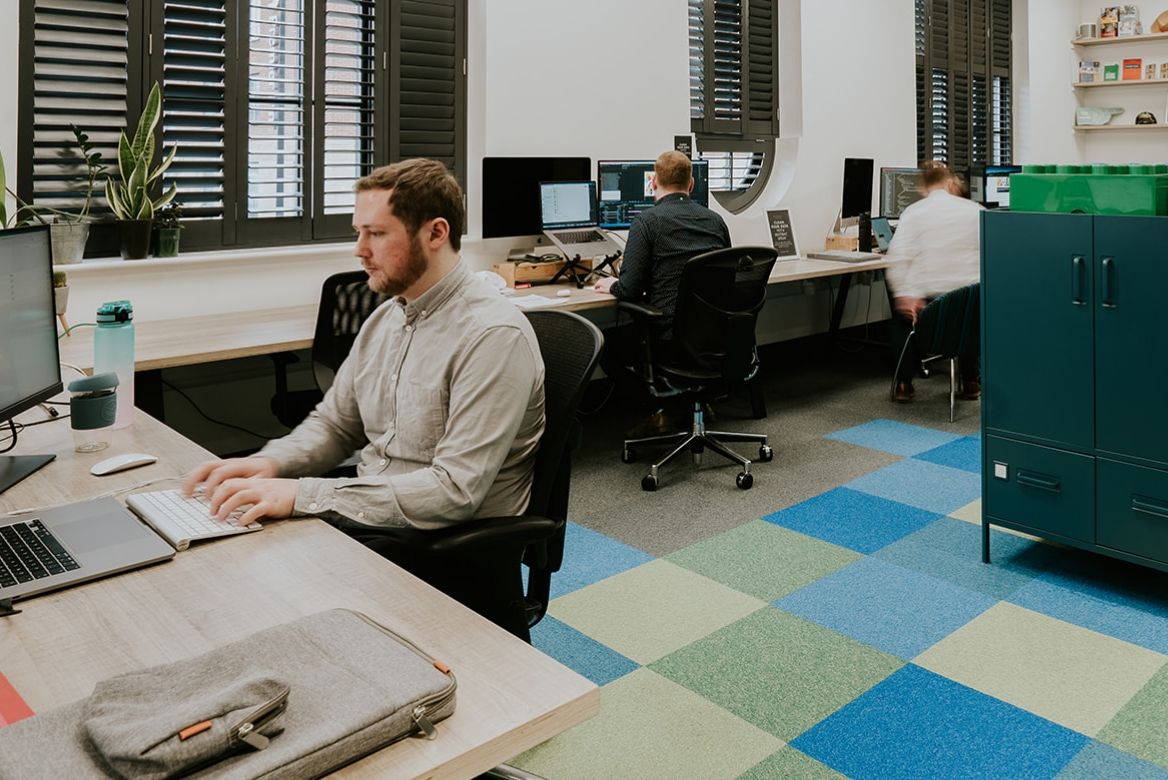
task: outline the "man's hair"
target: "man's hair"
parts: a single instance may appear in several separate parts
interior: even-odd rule
[[[446,220],[450,227],[449,237],[452,248],[459,252],[465,220],[465,211],[462,190],[456,179],[441,162],[417,157],[378,168],[356,182],[354,189],[357,193],[372,190],[392,190],[388,202],[390,213],[403,222],[412,234],[416,233],[426,221],[440,217]]]
[[[661,154],[655,161],[654,170],[659,187],[667,189],[676,189],[687,190],[692,177],[692,164],[689,158],[681,152],[675,150],[671,150]]]
[[[955,174],[945,163],[933,160],[928,160],[921,163],[918,171],[917,180],[919,185],[925,189],[930,189],[938,185],[946,182],[954,178]]]

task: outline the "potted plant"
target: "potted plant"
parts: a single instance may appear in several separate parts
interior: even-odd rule
[[[155,218],[155,226],[157,234],[155,256],[160,257],[175,257],[179,252],[182,211],[181,205],[177,200],[173,200],[160,209]]]
[[[157,81],[151,89],[131,142],[122,131],[118,146],[118,177],[108,176],[106,182],[106,194],[110,207],[121,224],[122,236],[121,252],[124,259],[138,259],[146,257],[149,249],[152,221],[156,211],[173,199],[177,191],[175,184],[157,199],[151,198],[151,191],[173,161],[177,150],[173,146],[157,166],[152,165],[155,149],[154,131],[160,115],[161,97]]]
[[[30,206],[24,203],[6,184],[6,176],[3,155],[0,153],[0,230],[24,226],[33,218],[45,225],[44,219]],[[12,196],[17,205],[17,209],[9,217],[6,201],[8,195]]]
[[[55,218],[50,227],[50,236],[54,263],[63,264],[78,262],[82,259],[89,231],[89,216],[93,198],[93,192],[96,181],[106,170],[101,153],[95,150],[87,135],[71,123],[70,127],[80,152],[85,170],[77,175],[76,180],[83,182],[85,198],[80,212],[76,214],[56,209],[40,209],[54,214]],[[71,150],[68,145],[61,153],[66,167],[74,164]]]
[[[69,294],[69,289],[67,281],[67,274],[63,271],[54,271],[52,275],[52,279],[54,294],[55,310],[59,320],[66,334],[68,334],[69,328],[65,315],[66,313]]]

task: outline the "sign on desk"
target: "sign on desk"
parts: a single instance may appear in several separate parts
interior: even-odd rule
[[[788,209],[767,210],[768,224],[773,246],[777,251],[779,259],[799,257],[795,236]]]

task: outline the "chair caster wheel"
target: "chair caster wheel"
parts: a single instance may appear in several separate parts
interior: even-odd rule
[[[637,458],[636,450],[631,448],[626,448],[622,451],[621,460],[623,463],[628,464],[635,462]]]
[[[743,472],[736,475],[736,484],[739,489],[746,490],[750,489],[753,484],[753,475],[748,473]]]
[[[769,462],[773,460],[774,454],[773,448],[768,445],[764,444],[760,446],[758,460],[761,462]]]
[[[641,484],[642,490],[648,492],[652,492],[656,490],[658,486],[658,481],[657,477],[651,475],[647,475],[642,479]]]

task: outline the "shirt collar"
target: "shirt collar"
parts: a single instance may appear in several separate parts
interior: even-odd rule
[[[470,277],[470,273],[462,259],[443,277],[428,290],[410,303],[399,296],[394,300],[405,312],[407,322],[411,322],[420,316],[425,317],[439,309]]]
[[[683,201],[689,199],[689,195],[679,192],[672,192],[657,200],[657,204],[661,204],[673,201]]]

